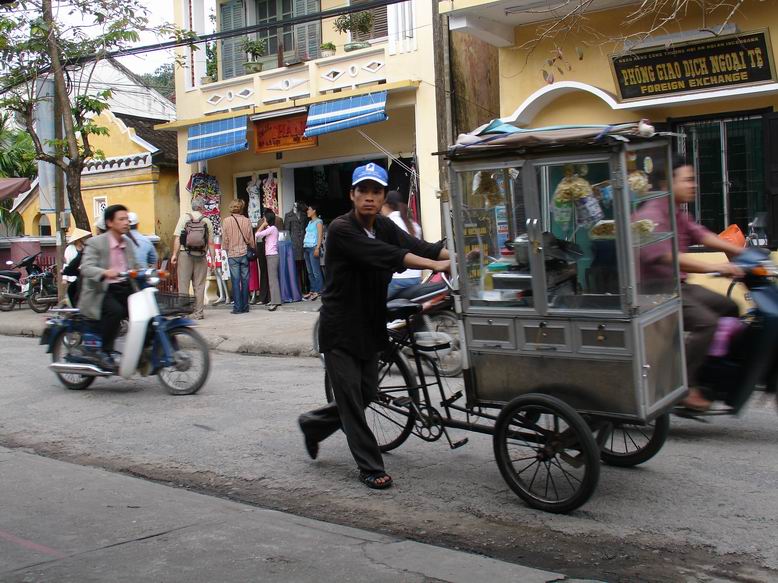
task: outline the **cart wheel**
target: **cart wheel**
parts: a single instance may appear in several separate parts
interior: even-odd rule
[[[586,422],[573,408],[557,398],[540,394],[526,394],[513,399],[501,411],[496,423],[493,443],[496,460],[502,476],[513,491],[531,507],[549,512],[564,513],[574,510],[586,502],[595,490],[599,478],[600,464],[598,447]]]
[[[379,361],[379,384],[377,397],[365,410],[367,422],[376,438],[381,452],[387,452],[398,447],[407,440],[414,428],[415,412],[411,405],[412,402],[418,403],[419,389],[408,389],[416,386],[415,377],[407,360],[400,352],[396,351],[391,355],[384,355]],[[334,397],[328,374],[325,371],[325,395],[328,402],[332,402]]]
[[[656,455],[662,447],[669,433],[670,423],[669,414],[663,414],[647,425],[638,425],[626,423],[609,423],[598,432],[597,441],[602,444],[600,455],[602,461],[610,465],[622,467],[631,467],[644,463]]]

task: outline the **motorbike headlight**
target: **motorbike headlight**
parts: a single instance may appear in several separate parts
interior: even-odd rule
[[[160,278],[158,277],[148,277],[146,281],[149,286],[155,286],[159,284],[160,282]]]

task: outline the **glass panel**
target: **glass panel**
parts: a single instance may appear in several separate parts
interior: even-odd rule
[[[647,309],[658,305],[678,295],[678,275],[674,258],[674,238],[671,214],[671,198],[668,192],[652,196],[633,196],[633,213],[631,219],[633,243],[633,255],[635,263],[638,303],[641,308]]]
[[[507,168],[460,172],[459,177],[461,182],[464,242],[465,271],[463,275],[471,305],[499,305],[519,307],[532,307],[532,281],[529,264],[529,244],[526,238],[526,217],[519,168]],[[505,245],[518,239],[518,245],[513,250]]]
[[[543,206],[545,210],[543,250],[545,260],[546,280],[549,309],[595,309],[618,310],[621,306],[612,190],[609,162],[582,162],[544,165],[537,169],[543,194]]]

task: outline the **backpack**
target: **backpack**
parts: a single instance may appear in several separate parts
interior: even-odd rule
[[[180,236],[180,240],[181,244],[185,249],[189,255],[205,256],[208,242],[208,232],[206,224],[203,216],[199,219],[194,219],[192,215],[188,213],[189,219],[185,224],[184,229]]]

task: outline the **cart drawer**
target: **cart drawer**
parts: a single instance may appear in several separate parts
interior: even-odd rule
[[[627,355],[632,354],[632,333],[629,325],[621,323],[605,322],[575,323],[575,333],[577,352],[587,354],[610,354]]]
[[[513,319],[485,318],[467,318],[466,323],[469,343],[471,347],[486,348],[516,349],[516,342],[514,324]]]
[[[566,322],[539,320],[518,320],[520,349],[524,351],[537,352],[572,352],[572,346],[570,328],[570,324]]]

